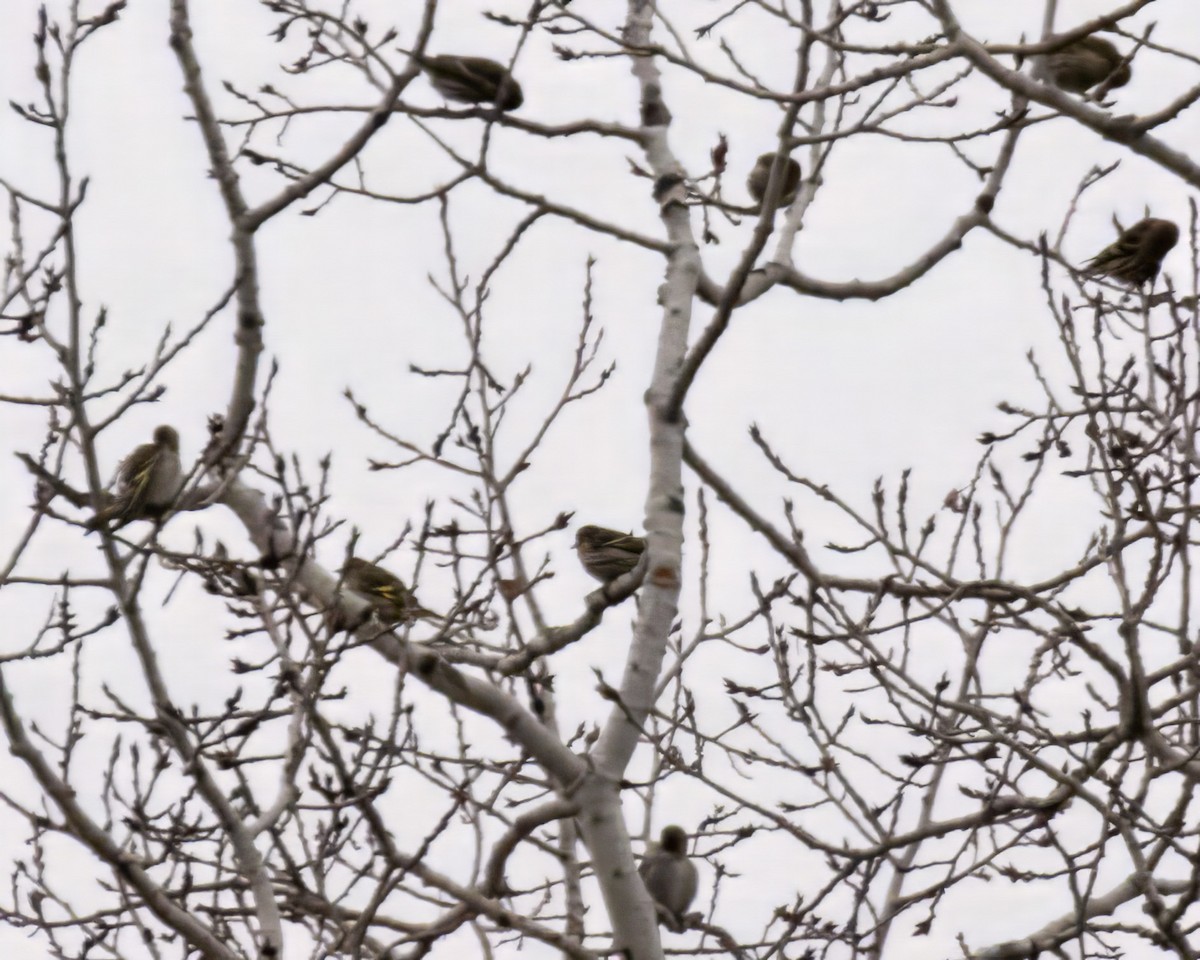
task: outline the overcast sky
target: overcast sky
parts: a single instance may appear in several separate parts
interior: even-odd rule
[[[948,491],[969,481],[982,450],[976,436],[1008,425],[995,403],[1043,404],[1025,355],[1032,349],[1051,373],[1063,371],[1035,260],[976,230],[961,249],[906,291],[881,302],[816,300],[778,289],[744,310],[702,372],[686,406],[692,443],[776,521],[782,496],[794,497],[811,546],[862,539],[830,506],[782,485],[747,436],[756,423],[792,466],[868,512],[875,477],[894,490],[901,470],[913,467],[914,515],[934,513]],[[360,425],[341,393],[349,386],[385,427],[425,445],[442,429],[453,384],[409,375],[408,367],[451,368],[466,356],[460,323],[425,277],[447,280],[436,205],[377,204],[344,197],[305,217],[324,193],[283,213],[258,236],[267,357],[281,366],[270,402],[273,439],[315,476],[318,458],[333,451],[332,512],[362,530],[362,553],[382,551],[429,500],[467,493],[442,471],[368,472],[366,460],[398,457]],[[89,178],[88,198],[76,221],[85,312],[109,311],[97,365],[107,379],[144,362],[168,323],[176,333],[195,324],[231,282],[229,230],[168,45],[165,4],[138,0],[85,48],[76,67],[70,145],[74,175]],[[595,256],[593,313],[605,333],[599,356],[618,365],[610,385],[561,421],[513,497],[526,534],[571,509],[579,521],[635,530],[642,526],[648,461],[644,404],[659,328],[662,257],[549,219],[537,224],[495,283],[486,308],[485,351],[502,378],[532,363],[533,376],[510,415],[509,453],[519,450],[562,387],[581,317],[586,258]],[[912,261],[969,209],[981,183],[941,144],[913,144],[874,135],[838,144],[795,250],[798,269],[822,280],[880,279]],[[1057,233],[1076,186],[1091,167],[1120,161],[1119,169],[1084,196],[1063,248],[1078,263],[1114,239],[1113,216],[1128,224],[1150,212],[1187,224],[1190,191],[1172,176],[1063,119],[1026,132],[993,217],[1021,239]],[[647,180],[630,175],[628,142],[579,137],[544,141],[497,129],[491,158],[496,170],[526,188],[658,238],[663,232]],[[193,16],[207,84],[226,116],[249,114],[218,87],[226,79],[249,93],[270,82],[299,102],[373,104],[379,95],[346,68],[288,77],[279,71],[301,48],[267,36],[275,23],[256,2],[194,3]],[[101,439],[108,471],[161,421],[177,425],[188,463],[202,450],[207,416],[225,409],[233,366],[232,311],[225,311],[175,364],[161,403],[135,409]],[[689,174],[703,173],[719,133],[731,138],[725,197],[745,204],[744,178],[757,155],[773,147],[779,111],[668,72],[664,93],[675,118],[669,140]],[[635,125],[638,92],[624,58],[560,61],[539,34],[517,65],[526,100],[518,115],[549,124],[588,115]],[[230,657],[248,655],[224,640],[214,601],[188,582],[161,615],[163,663],[178,700],[216,707],[226,694]],[[1033,579],[1078,556],[1094,526],[1094,508],[1078,485],[1052,484],[1013,549],[1014,563]],[[455,165],[417,125],[397,117],[368,146],[362,164],[371,188],[414,196],[453,176]],[[754,12],[698,42],[690,31],[719,12],[718,3],[666,0],[659,4],[706,64],[723,65],[716,38],[726,36],[754,54],[763,79],[783,87],[792,75],[791,40]],[[591,668],[617,680],[633,605],[610,612],[600,630],[554,661],[563,690],[562,729],[604,716]],[[758,538],[724,514],[713,513],[713,609],[747,612],[747,571],[770,581],[787,571]],[[462,272],[477,279],[524,210],[471,183],[453,194],[450,212]],[[522,15],[525,2],[455,0],[440,13],[430,51],[508,57],[515,33],[478,15],[483,8]],[[0,175],[23,191],[50,199],[56,188],[49,134],[6,111],[0,115]],[[12,3],[0,28],[0,87],[4,101],[33,99],[35,4]],[[361,114],[297,120],[277,144],[278,126],[255,133],[254,149],[313,165],[338,148]],[[1146,114],[1198,79],[1200,68],[1143,50],[1116,110]],[[1041,2],[959,3],[966,27],[984,40],[1011,41],[1040,32]],[[57,369],[48,348],[0,340],[0,394],[46,396]],[[552,622],[574,618],[593,583],[576,566],[570,529],[551,540],[554,580],[541,596]],[[62,526],[41,535],[18,571],[36,575],[100,568],[94,544]],[[972,924],[973,945],[1032,931],[1064,907],[1009,887],[1011,911],[983,910]],[[18,707],[60,732],[67,695],[57,664],[25,668]],[[24,527],[32,483],[15,457],[0,457],[0,555],[7,556]],[[1162,0],[1132,22],[1159,22],[1155,39],[1200,51],[1200,23],[1193,0]],[[991,123],[1010,98],[983,77],[968,78],[944,129]],[[7,645],[22,646],[47,615],[45,595],[16,587],[0,591],[0,620],[11,627]],[[36,451],[46,428],[41,409],[0,404],[0,434],[8,451]],[[196,526],[246,552],[242,530],[220,508],[174,519],[166,539],[186,549]],[[720,243],[702,249],[709,275],[722,280],[751,236],[753,217],[736,226],[715,217]],[[343,671],[360,700],[386,712],[391,682],[365,654]],[[139,702],[140,681],[115,628],[107,667],[92,674]],[[947,922],[908,947],[898,936],[889,958],[949,955],[958,926]],[[752,884],[731,885],[717,922],[751,911],[750,931],[766,923]],[[933,20],[898,14],[870,37],[918,39],[936,32]],[[714,798],[671,782],[677,821],[696,824]],[[244,163],[238,166],[252,203],[280,189],[278,176]],[[1200,139],[1194,108],[1169,125],[1163,138],[1185,150]],[[616,30],[625,10],[605,0],[574,0],[572,7]],[[0,951],[19,960],[43,955],[18,931],[0,931]],[[1111,7],[1108,2],[1061,3],[1060,30]],[[795,882],[796,861],[760,864],[764,887]],[[448,605],[453,586],[431,573],[421,589],[426,606]],[[481,125],[431,123],[450,142],[469,149]],[[1186,291],[1190,254],[1181,242],[1165,268]],[[396,15],[395,3],[359,4],[374,30]],[[992,138],[963,145],[976,163],[990,164],[999,143]],[[405,100],[436,107],[442,99],[419,77]],[[684,634],[695,629],[696,591],[683,591]],[[346,536],[323,544],[322,562],[338,567]],[[694,680],[721,711],[719,664],[710,685]],[[939,132],[939,117],[923,112],[910,132]],[[855,560],[817,551],[830,570],[851,569]],[[688,476],[689,533],[696,522],[695,478]],[[407,575],[414,558],[402,550],[389,566]],[[0,833],[0,857],[24,854]],[[48,225],[31,217],[25,227],[40,240]],[[410,19],[394,45],[413,41]]]

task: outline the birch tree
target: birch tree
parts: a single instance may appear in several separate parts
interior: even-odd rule
[[[1192,593],[1200,346],[1194,189],[1200,31],[1188,0],[980,5],[950,0],[661,0],[390,4],[365,0],[63,3],[5,11],[6,150],[0,168],[9,214],[0,332],[6,497],[0,565],[0,724],[3,728],[7,957],[414,958],[430,955],[836,957],[1195,957],[1200,841],[1191,792],[1200,770],[1200,693]],[[879,359],[912,372],[938,417],[863,369],[870,342],[833,342],[880,317],[913,334],[930,317],[947,328],[934,357],[918,349]],[[1173,220],[1183,236],[1147,284],[1087,273],[1085,263],[1145,216]],[[677,917],[652,901],[637,866],[663,827],[682,826],[700,892]],[[590,523],[645,540],[641,562],[596,586],[573,555],[574,531]],[[1013,372],[987,406],[967,402],[956,373],[1002,315],[996,362]],[[1116,51],[1095,82],[1066,90],[1064,58],[1092,37]],[[869,424],[886,412],[906,425],[885,437],[912,470],[875,460]],[[395,574],[382,604],[347,577],[355,557]],[[181,476],[154,474],[173,455],[158,425],[177,430]]]

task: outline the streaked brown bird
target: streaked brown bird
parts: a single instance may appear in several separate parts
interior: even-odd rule
[[[182,485],[183,473],[179,450],[179,436],[177,431],[169,425],[160,425],[154,430],[152,442],[140,445],[122,461],[117,470],[116,489],[110,502],[85,524],[93,531],[108,523],[122,524],[139,519],[158,519],[174,501]]]
[[[629,534],[593,525],[586,525],[577,530],[575,547],[581,563],[588,574],[606,584],[635,568],[646,548],[646,539]]]
[[[500,111],[515,110],[523,104],[523,93],[519,83],[502,64],[487,58],[443,54],[428,58],[421,58],[419,62],[434,88],[448,100],[466,103],[494,103]]]
[[[368,602],[381,621],[386,624],[410,621],[421,618],[437,618],[436,614],[422,607],[413,594],[399,578],[382,568],[361,558],[353,557],[347,560],[342,572],[344,588]]]
[[[1154,218],[1145,218],[1120,232],[1117,240],[1099,252],[1082,270],[1083,275],[1090,277],[1106,276],[1123,283],[1140,286],[1156,278],[1165,256],[1179,241],[1179,228],[1169,220]]]
[[[660,914],[665,914],[672,923],[674,929],[682,929],[685,912],[696,895],[698,884],[698,871],[687,855],[687,834],[680,826],[672,825],[663,829],[657,844],[652,844],[639,866],[639,871],[648,892],[660,909]]]
[[[747,189],[757,204],[761,205],[766,193],[772,165],[776,157],[776,153],[767,153],[760,156],[747,179]],[[776,208],[790,205],[796,197],[801,179],[801,167],[795,159],[786,157],[781,170],[782,186]]]
[[[1131,67],[1112,43],[1096,35],[1090,35],[1082,38],[1046,56],[1047,75],[1052,83],[1062,89],[1075,93],[1083,93],[1103,82],[1108,90],[1123,86],[1131,80]]]

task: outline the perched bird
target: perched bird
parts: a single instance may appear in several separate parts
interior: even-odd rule
[[[579,528],[576,535],[575,546],[581,563],[589,575],[607,584],[635,568],[646,548],[646,539],[595,525],[587,525]]]
[[[97,529],[109,522],[124,523],[139,519],[155,519],[161,516],[176,498],[182,484],[183,473],[179,450],[179,435],[173,427],[161,424],[155,429],[152,442],[140,445],[122,461],[117,471],[116,490],[110,502],[85,524],[91,530]]]
[[[772,165],[776,157],[776,153],[766,153],[759,157],[747,180],[747,190],[760,206],[766,193]],[[782,187],[776,208],[791,204],[795,199],[801,179],[801,168],[798,162],[790,157],[786,157],[781,170]]]
[[[1082,270],[1083,275],[1091,277],[1106,276],[1123,283],[1140,286],[1156,277],[1166,254],[1176,245],[1179,235],[1179,228],[1169,220],[1154,218],[1145,218],[1120,232],[1117,240],[1094,256]]]
[[[1075,93],[1082,93],[1103,82],[1108,90],[1123,86],[1132,78],[1130,66],[1112,43],[1096,35],[1090,35],[1082,38],[1046,56],[1045,61],[1047,75],[1051,82],[1062,89]]]
[[[440,55],[419,60],[433,87],[448,100],[467,103],[494,103],[500,111],[514,110],[523,104],[522,87],[502,64],[487,58],[450,55]]]
[[[698,883],[698,872],[686,853],[688,838],[686,832],[678,826],[672,825],[662,829],[659,842],[651,845],[639,866],[639,873],[651,897],[677,928],[682,928],[685,912],[696,895]]]
[[[398,577],[378,566],[360,558],[351,557],[342,569],[343,582],[346,589],[369,603],[381,621],[386,624],[411,621],[420,618],[437,617],[433,613],[420,605],[413,594]]]

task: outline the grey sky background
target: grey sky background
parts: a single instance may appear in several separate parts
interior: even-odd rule
[[[879,303],[806,299],[779,288],[740,312],[686,404],[692,444],[772,518],[781,520],[781,497],[793,497],[810,547],[862,540],[848,520],[816,497],[784,486],[747,437],[756,423],[789,463],[866,512],[876,476],[891,490],[910,466],[915,517],[936,513],[947,492],[968,482],[982,451],[977,435],[1008,426],[996,402],[1043,405],[1025,355],[1031,348],[1052,377],[1063,370],[1035,259],[979,229],[957,252],[906,291]],[[311,217],[297,204],[258,235],[267,355],[281,365],[270,399],[271,434],[280,453],[297,456],[314,483],[320,456],[333,452],[331,511],[349,526],[320,549],[319,560],[336,569],[351,525],[362,531],[360,552],[373,556],[422,515],[425,499],[466,495],[468,485],[434,469],[368,472],[366,460],[399,456],[358,422],[342,391],[350,386],[382,426],[425,444],[441,430],[453,385],[410,375],[409,364],[441,369],[463,362],[462,327],[425,278],[447,279],[436,205],[376,204],[342,196]],[[165,4],[137,1],[86,47],[76,68],[70,147],[74,174],[91,178],[77,225],[86,313],[109,310],[97,363],[107,378],[143,364],[169,323],[176,335],[198,322],[231,282],[229,232],[167,41]],[[555,577],[539,594],[552,623],[577,617],[591,583],[570,548],[577,522],[640,530],[648,465],[644,406],[660,319],[661,257],[548,218],[537,225],[492,285],[483,342],[490,364],[507,379],[528,363],[533,370],[505,425],[509,452],[521,448],[561,389],[580,324],[586,257],[595,256],[593,313],[605,334],[599,357],[618,366],[608,386],[567,413],[513,493],[526,534],[573,509],[576,523],[550,541]],[[837,145],[796,247],[796,266],[819,279],[879,279],[907,265],[968,211],[981,183],[943,146],[866,136]],[[1150,212],[1187,224],[1189,191],[1170,175],[1060,118],[1025,134],[993,217],[1022,239],[1057,233],[1076,185],[1091,167],[1121,160],[1118,170],[1084,196],[1064,246],[1078,263],[1114,239],[1113,215],[1127,225]],[[630,175],[631,145],[583,137],[547,141],[496,129],[491,159],[497,170],[527,188],[657,238],[663,234],[647,181]],[[226,115],[242,113],[218,87],[226,78],[248,92],[269,81],[298,102],[373,104],[379,95],[342,67],[289,78],[277,70],[299,53],[298,37],[277,45],[267,34],[274,24],[255,3],[227,1],[192,5],[206,83]],[[161,403],[135,408],[100,441],[109,471],[161,421],[178,426],[187,463],[205,443],[205,418],[226,405],[233,362],[232,312],[226,309],[172,366]],[[719,132],[731,138],[724,196],[745,204],[744,178],[759,153],[772,149],[780,112],[668,72],[664,89],[675,118],[669,140],[690,174],[703,172]],[[264,654],[225,640],[220,604],[188,579],[157,616],[159,652],[178,701],[216,711],[229,690],[228,661]],[[587,114],[635,124],[638,93],[624,58],[562,61],[536,36],[515,70],[526,94],[519,115],[552,124]],[[976,945],[1031,932],[1068,905],[1034,885],[956,890],[928,938],[895,937],[889,958],[952,956],[959,929]],[[1086,544],[1095,507],[1083,482],[1056,480],[1045,487],[1012,547],[1013,570],[1034,579],[1075,559]],[[563,731],[604,716],[592,668],[618,679],[633,606],[609,611],[600,630],[554,658]],[[449,179],[457,167],[413,122],[397,116],[365,150],[362,169],[371,188],[411,197]],[[786,572],[776,556],[709,499],[713,557],[710,607],[737,616],[750,612],[749,571],[768,584]],[[714,919],[740,931],[760,930],[780,889],[804,889],[805,856],[797,847],[728,865],[744,877],[726,885]],[[524,208],[471,183],[453,193],[450,210],[461,270],[477,279]],[[440,13],[430,50],[507,58],[515,32],[483,19],[484,8],[520,16],[525,3],[456,1]],[[33,195],[54,195],[49,133],[0,112],[0,176]],[[253,148],[313,165],[338,148],[362,115],[296,119],[279,146],[275,126],[254,135]],[[1142,50],[1116,111],[1146,114],[1197,79],[1198,67]],[[32,98],[34,3],[7,7],[0,36],[0,92],[19,103]],[[747,16],[713,32],[735,41],[765,78],[785,86],[793,70],[789,41],[764,19]],[[58,738],[70,692],[58,663],[20,666],[19,708]],[[1014,40],[1040,32],[1041,2],[958,3],[965,25],[983,40]],[[0,394],[45,396],[57,366],[43,343],[0,345]],[[21,567],[34,576],[101,567],[94,544],[62,526],[46,529]],[[141,682],[118,626],[88,650],[85,677],[139,703]],[[361,651],[339,671],[352,696],[343,709],[387,715],[393,680]],[[1132,21],[1175,46],[1200,50],[1200,19],[1191,0],[1163,0]],[[19,461],[1,457],[0,549],[7,556],[24,525],[32,484]],[[945,126],[988,125],[1008,104],[1008,94],[976,75],[964,83]],[[22,646],[47,616],[42,593],[11,586],[0,593],[8,646]],[[196,526],[249,556],[242,528],[218,508],[174,518],[165,539],[187,549]],[[9,451],[35,451],[46,427],[40,408],[0,405],[0,432]],[[715,39],[695,41],[689,31],[721,10],[717,3],[667,0],[659,4],[706,63],[723,63]],[[713,218],[721,243],[702,249],[708,272],[722,280],[749,239],[753,217],[734,225]],[[720,683],[729,672],[716,649],[688,667],[703,710],[729,711]],[[692,827],[717,799],[676,777],[661,789],[672,819]],[[415,5],[378,2],[366,16],[374,28],[403,17],[396,46],[408,45]],[[432,121],[429,128],[470,153],[482,124]],[[278,176],[242,162],[238,169],[254,201],[280,189]],[[1200,141],[1194,108],[1169,125],[1163,137],[1183,150]],[[617,29],[625,9],[601,0],[573,0],[572,9]],[[449,605],[453,585],[426,567],[420,597],[430,607]],[[875,28],[879,37],[919,38],[936,30],[901,15]],[[20,931],[0,930],[0,953],[18,960],[42,956]],[[1061,3],[1059,30],[1110,8],[1109,2]],[[1168,255],[1165,271],[1190,293],[1187,240]],[[860,559],[817,550],[829,570],[862,571]],[[697,592],[684,586],[684,637],[696,629]],[[990,139],[963,146],[975,162],[991,163],[998,145]],[[436,107],[442,100],[418,78],[405,100]],[[386,563],[407,579],[414,557],[405,546]],[[913,134],[939,130],[934,111],[911,118]],[[687,476],[688,532],[696,532],[695,479]],[[0,862],[27,854],[0,830]],[[0,769],[20,783],[25,772],[5,754]],[[694,539],[685,544],[685,571],[697,575]],[[426,787],[414,784],[405,802],[420,810]],[[173,576],[154,570],[153,585],[164,597]],[[713,871],[701,863],[703,899]],[[85,756],[101,772],[107,753]],[[923,673],[940,674],[936,653]]]

